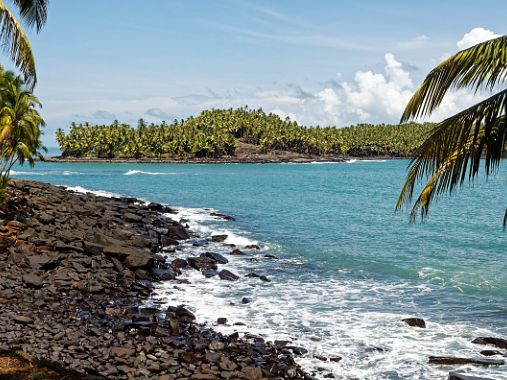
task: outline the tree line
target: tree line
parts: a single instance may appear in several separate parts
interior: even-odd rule
[[[253,110],[245,107],[236,109],[215,109],[202,111],[198,116],[180,120],[175,120],[171,123],[148,124],[141,118],[135,127],[116,121],[109,125],[94,125],[87,123],[71,123],[68,133],[59,128],[56,135],[63,157],[90,158],[204,158],[215,158],[235,155],[238,141],[259,146],[263,152],[274,151],[288,151],[319,156],[332,155],[371,156],[375,155],[410,156],[428,136],[433,126],[429,123],[419,124],[390,125],[384,124],[377,125],[361,124],[345,128],[325,127],[304,127],[288,118],[284,119],[272,113],[267,113],[260,109]]]

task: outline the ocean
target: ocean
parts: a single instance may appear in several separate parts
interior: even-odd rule
[[[428,355],[480,357],[479,351],[489,348],[470,343],[477,336],[507,337],[507,308],[506,233],[501,229],[506,204],[504,196],[507,176],[504,165],[496,176],[466,186],[452,197],[444,196],[434,204],[426,221],[408,224],[408,212],[394,213],[394,206],[406,174],[407,160],[349,161],[344,163],[294,164],[134,164],[112,163],[38,163],[36,168],[15,167],[13,178],[31,179],[69,187],[78,191],[94,191],[107,196],[118,194],[174,206],[178,212],[173,218],[186,221],[194,232],[203,237],[227,233],[226,243],[237,245],[247,256],[228,256],[232,248],[218,242],[194,248],[195,239],[181,245],[174,255],[184,257],[207,251],[222,253],[231,261],[223,267],[243,277],[240,281],[230,282],[204,277],[197,271],[184,272],[190,285],[160,284],[151,301],[169,305],[187,304],[199,320],[223,332],[249,332],[273,340],[290,340],[309,351],[297,361],[318,378],[333,372],[336,379],[445,379],[450,369],[497,379],[507,379],[507,367],[436,366],[428,364]],[[411,328],[400,320],[407,317],[422,317],[427,323],[427,329]],[[210,216],[213,211],[235,216],[236,221],[226,221]],[[243,276],[252,272],[267,276],[271,282]],[[322,361],[314,356],[343,357],[340,362]],[[226,325],[215,324],[219,316],[229,319]],[[256,243],[262,248],[258,251],[243,248]],[[241,303],[246,296],[251,302]]]

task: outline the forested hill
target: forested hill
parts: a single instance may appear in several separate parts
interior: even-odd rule
[[[56,137],[61,149],[63,157],[119,159],[124,158],[171,158],[186,159],[234,157],[246,151],[262,154],[285,152],[314,156],[408,156],[421,144],[432,128],[433,124],[378,125],[362,124],[345,128],[325,127],[306,127],[298,125],[295,121],[285,120],[274,114],[268,114],[261,110],[251,110],[246,108],[221,110],[217,109],[204,111],[197,116],[171,123],[147,124],[141,119],[136,127],[116,122],[110,125],[71,124],[69,132],[65,134],[60,128]]]

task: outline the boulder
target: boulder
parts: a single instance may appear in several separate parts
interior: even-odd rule
[[[230,261],[220,254],[211,252],[207,252],[203,254],[204,256],[209,258],[213,260],[218,263],[222,264],[226,264]]]
[[[152,267],[153,263],[153,258],[151,253],[144,251],[135,251],[130,253],[124,260],[124,265],[130,268],[145,268]]]
[[[429,364],[448,365],[465,365],[469,364],[471,365],[490,366],[494,366],[506,364],[504,360],[495,359],[473,358],[452,357],[444,356],[429,356]]]
[[[413,317],[415,318],[406,318],[401,320],[411,327],[426,328],[426,324],[425,321],[421,318],[417,318]]]
[[[492,345],[499,348],[503,349],[507,349],[507,339],[492,337],[478,337],[471,342],[475,344],[488,345]]]
[[[188,264],[193,268],[202,271],[213,271],[217,269],[217,266],[216,261],[208,257],[202,256],[198,256],[200,257],[188,257],[187,260]]]
[[[224,242],[228,237],[228,235],[224,234],[222,235],[213,235],[211,238],[212,242]]]
[[[238,249],[233,250],[230,254],[236,256],[241,256],[245,255],[245,253]]]
[[[237,281],[239,278],[240,277],[230,271],[223,269],[225,270],[220,271],[219,274],[220,279],[230,281]]]

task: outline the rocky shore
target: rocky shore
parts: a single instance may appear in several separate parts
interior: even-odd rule
[[[162,215],[174,211],[162,205],[152,203],[147,205],[130,198],[106,198],[88,194],[74,193],[63,188],[37,182],[14,181],[0,213],[0,352],[22,351],[31,357],[75,372],[72,378],[95,379],[220,379],[309,378],[295,362],[294,357],[300,350],[286,346],[287,342],[267,342],[256,336],[240,337],[237,333],[228,336],[216,332],[207,326],[194,323],[195,317],[184,305],[174,305],[165,309],[145,306],[155,283],[161,281],[186,282],[178,279],[182,267],[187,265],[217,267],[224,258],[209,253],[190,262],[170,257],[170,250],[162,251],[163,247],[175,246],[192,234],[184,226]],[[234,280],[232,272],[222,271],[218,274],[225,280]]]

